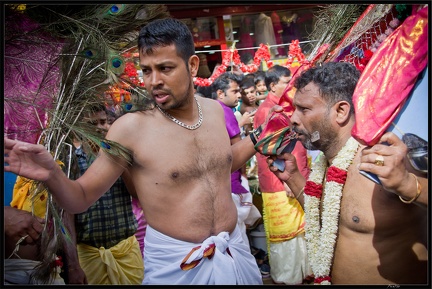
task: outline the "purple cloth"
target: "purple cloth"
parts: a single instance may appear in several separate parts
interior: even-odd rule
[[[227,131],[230,138],[230,139],[240,134],[240,128],[236,118],[232,109],[219,100],[217,100],[221,105],[224,111],[226,126]],[[240,169],[231,174],[231,187],[232,193],[237,194],[241,194],[249,192],[242,186],[241,181],[241,173]]]
[[[36,143],[40,134],[47,124],[48,116],[47,110],[52,109],[52,104],[57,94],[60,81],[60,70],[58,64],[59,56],[63,43],[41,29],[39,24],[32,20],[24,14],[17,13],[14,17],[6,18],[4,70],[4,132],[9,138]]]
[[[147,222],[145,217],[141,206],[138,199],[134,197],[132,197],[132,206],[133,212],[136,218],[138,223],[138,227],[135,234],[136,238],[139,243],[141,252],[144,259],[144,249],[145,245],[144,241],[147,227]]]

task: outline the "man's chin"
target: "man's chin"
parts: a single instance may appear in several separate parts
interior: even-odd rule
[[[310,139],[308,139],[303,135],[298,135],[298,139],[302,144],[305,149],[310,150],[317,150],[317,149],[310,141]]]

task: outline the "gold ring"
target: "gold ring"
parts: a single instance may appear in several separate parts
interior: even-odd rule
[[[375,165],[380,166],[384,166],[384,159],[382,155],[378,155],[375,160],[374,163]]]
[[[254,118],[253,117],[249,117],[250,122],[253,123]]]

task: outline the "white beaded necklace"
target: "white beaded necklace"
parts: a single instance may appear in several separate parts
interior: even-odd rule
[[[200,127],[202,123],[203,119],[203,115],[202,112],[201,107],[195,95],[194,97],[198,107],[198,110],[199,118],[197,123],[193,125],[188,125],[182,122],[171,115],[157,105],[156,106],[161,113],[169,119],[176,123],[177,124],[185,128],[190,130],[194,130]]]

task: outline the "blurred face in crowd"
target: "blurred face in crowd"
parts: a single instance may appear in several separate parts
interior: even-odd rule
[[[102,133],[105,135],[109,129],[110,125],[108,121],[107,115],[105,111],[100,111],[92,113],[89,116],[84,119],[86,122],[96,127],[97,131]]]
[[[282,76],[276,84],[272,83],[271,86],[271,90],[273,94],[279,97],[281,97],[290,80],[291,80],[291,76]]]
[[[264,94],[267,90],[267,88],[264,81],[259,81],[258,83],[257,81],[256,87],[256,91],[260,94]]]
[[[241,96],[240,88],[237,82],[233,81],[231,81],[230,80],[229,87],[225,92],[221,90],[218,90],[217,93],[218,99],[223,102],[223,103],[229,107],[233,108],[237,106]]]
[[[256,91],[255,86],[253,86],[243,89],[243,93],[244,97],[242,97],[244,103],[248,105],[251,105],[255,103],[257,99],[256,98]]]

